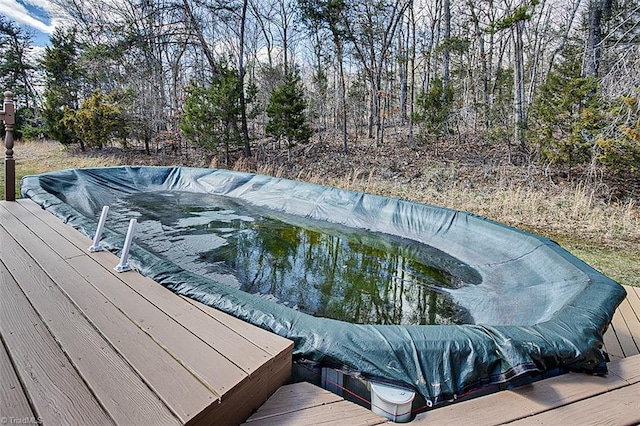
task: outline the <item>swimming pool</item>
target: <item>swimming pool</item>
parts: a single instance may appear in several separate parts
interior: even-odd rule
[[[605,357],[602,351],[602,336],[625,292],[623,288],[576,258],[551,241],[471,214],[400,200],[264,176],[220,170],[167,167],[122,167],[67,170],[23,178],[22,193],[88,235],[93,236],[101,207],[112,205],[103,244],[116,251],[120,249],[129,216],[140,220],[130,261],[139,271],[176,292],[201,301],[294,341],[296,358],[334,366],[371,378],[412,388],[434,405],[479,387],[507,382],[517,377],[561,367],[603,371]],[[274,276],[285,284],[279,287],[256,276]],[[329,283],[322,276],[333,270],[338,278]]]

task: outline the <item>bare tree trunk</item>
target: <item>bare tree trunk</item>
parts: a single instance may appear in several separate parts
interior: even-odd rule
[[[416,63],[416,27],[414,11],[414,3],[412,0],[409,11],[409,21],[411,38],[410,71],[410,85],[409,116],[409,145],[415,148],[414,122],[415,86],[416,76],[415,77]]]
[[[266,45],[267,58],[268,62],[268,66],[270,69],[273,68],[273,59],[272,54],[273,46],[272,37],[267,28],[269,24],[265,23],[262,15],[255,4],[261,2],[252,2],[251,7],[253,11],[253,14],[258,22],[260,30],[263,35],[263,40]]]
[[[251,149],[250,145],[247,121],[247,111],[245,95],[245,73],[244,62],[245,40],[246,19],[248,3],[248,0],[243,0],[242,13],[241,13],[239,49],[238,60],[238,81],[240,88],[241,124],[242,134],[241,132],[244,148],[243,152],[245,157],[251,157]]]
[[[583,75],[588,76],[597,77],[599,69],[601,55],[602,29],[602,21],[605,16],[610,13],[612,6],[612,0],[590,0],[588,11],[588,31],[585,50],[585,55],[583,67]]]
[[[451,34],[451,23],[450,0],[443,0],[443,39],[444,47],[442,51],[442,68],[443,96],[446,96],[446,91],[450,83],[450,51],[449,42]]]
[[[572,11],[569,18],[569,21],[563,25],[564,30],[562,38],[560,43],[557,48],[553,50],[550,56],[547,71],[545,77],[551,72],[555,61],[555,56],[565,48],[570,32],[578,10],[582,0],[574,0]]]
[[[514,143],[518,144],[523,153],[526,151],[526,143],[524,130],[526,129],[525,93],[524,70],[524,56],[523,35],[525,23],[523,20],[518,20],[513,27],[514,59]]]
[[[339,73],[340,99],[341,106],[340,110],[341,119],[342,149],[345,154],[348,152],[348,139],[347,122],[348,118],[347,109],[346,81],[344,69],[344,63],[342,42],[338,33],[334,31],[334,41],[338,63]]]
[[[533,53],[531,62],[529,66],[531,68],[531,72],[529,84],[529,89],[526,98],[526,106],[528,107],[533,101],[534,94],[539,80],[539,74],[540,64],[542,60],[543,53],[542,44],[546,34],[546,29],[549,25],[552,8],[548,6],[546,14],[540,13],[537,21],[536,22],[536,27],[533,33],[535,39],[533,45]],[[546,4],[544,0],[540,3],[541,11],[545,8]],[[542,26],[545,30],[541,30]]]
[[[401,124],[404,125],[408,120],[407,114],[408,106],[408,71],[409,57],[408,59],[409,51],[409,36],[408,32],[409,28],[409,23],[407,23],[407,34],[400,33],[398,39],[398,64],[397,62],[400,90],[400,112]]]
[[[482,117],[482,121],[484,129],[488,129],[490,124],[490,95],[489,88],[490,72],[488,64],[489,60],[485,47],[484,31],[480,27],[480,21],[473,1],[467,2],[471,12],[472,21],[474,26],[475,36],[478,42],[478,45],[481,70],[482,102],[482,109],[481,113]]]

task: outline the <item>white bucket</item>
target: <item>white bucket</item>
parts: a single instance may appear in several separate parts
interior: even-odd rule
[[[394,422],[403,423],[408,422],[411,417],[411,410],[412,402],[415,397],[415,392],[382,384],[370,382],[371,386],[371,393],[372,405],[371,410],[375,413],[383,416]]]

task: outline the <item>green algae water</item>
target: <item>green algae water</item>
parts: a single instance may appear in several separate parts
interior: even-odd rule
[[[136,243],[183,268],[207,278],[274,301],[311,315],[361,324],[457,324],[473,322],[465,310],[454,304],[447,295],[447,290],[479,282],[480,278],[473,269],[440,251],[412,240],[283,214],[246,205],[227,197],[180,192],[150,192],[137,194],[121,199],[110,211],[120,229],[113,229],[124,234],[129,218],[137,218]]]

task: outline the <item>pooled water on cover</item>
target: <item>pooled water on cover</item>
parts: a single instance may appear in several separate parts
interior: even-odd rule
[[[455,259],[429,246],[405,239],[281,214],[245,205],[227,197],[183,192],[152,192],[136,194],[122,199],[111,209],[112,223],[119,223],[119,232],[124,233],[129,217],[138,219],[135,242],[185,269],[249,293],[259,295],[311,315],[362,324],[446,324],[472,322],[465,312],[447,297],[447,289],[460,287],[476,280],[475,272]]]

